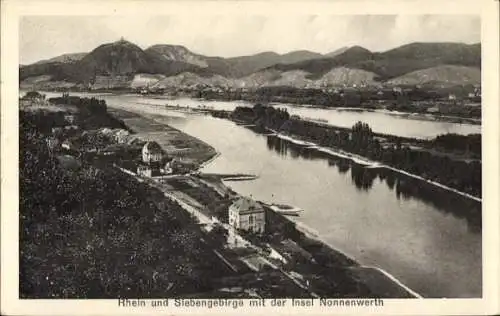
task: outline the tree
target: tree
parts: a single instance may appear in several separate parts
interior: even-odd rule
[[[358,151],[366,149],[373,141],[373,134],[372,130],[367,123],[365,123],[358,121],[351,129],[352,141],[354,149]]]
[[[228,239],[229,233],[227,229],[220,225],[215,225],[212,229],[208,234],[209,237],[219,245],[223,245],[222,246],[226,244]]]

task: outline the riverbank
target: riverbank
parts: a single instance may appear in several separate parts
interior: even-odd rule
[[[359,107],[332,107],[315,105],[287,103],[269,102],[268,105],[279,107],[284,105],[296,108],[313,109],[317,109],[333,111],[360,112],[369,112],[385,114],[393,116],[402,117],[408,119],[439,122],[445,122],[461,124],[466,124],[481,125],[481,118],[467,117],[430,113],[421,113],[412,111],[392,110],[384,108],[370,108],[361,106]]]
[[[343,253],[324,243],[319,236],[313,239],[306,236],[307,232],[288,218],[278,214],[272,214],[274,225],[280,226],[285,226],[289,223],[292,223],[300,236],[304,236],[298,241],[305,244],[315,244],[322,249],[317,255],[324,257],[328,253],[332,253],[326,257],[336,258],[341,262],[345,262],[340,266],[344,266],[346,262],[352,262],[352,264],[348,264],[345,268],[349,268],[353,266],[359,266],[354,259],[348,257]],[[161,136],[157,132],[164,129],[157,126],[159,117],[147,117],[134,113],[117,111],[113,113],[118,113],[119,117],[127,124],[128,122],[135,125],[130,127],[133,129],[139,126],[144,126],[147,122],[155,128],[148,131],[161,138]],[[209,163],[214,161],[219,155],[214,148],[209,149],[210,145],[206,144],[199,140],[193,139],[189,136],[177,136],[177,140],[186,139],[189,141],[182,146],[193,146],[204,147],[207,153],[205,162],[198,158],[199,166],[205,166]],[[398,281],[397,283],[395,280],[388,281],[392,288],[396,282],[399,292],[394,290],[388,291],[397,297],[420,297],[413,292]],[[377,292],[384,297],[388,297],[381,293],[388,293],[387,289],[381,291],[381,288],[386,288],[390,285],[382,285],[378,287],[372,283],[370,287],[377,296]],[[224,185],[220,176],[216,183],[211,183],[215,187],[225,187],[226,192],[232,191]],[[193,187],[188,191],[180,190],[182,191],[199,196],[201,194],[195,192],[197,189]],[[304,267],[305,273],[312,273],[312,268]],[[213,177],[204,177],[204,181],[214,181]],[[314,253],[318,252],[312,246],[310,251]],[[163,118],[161,122],[166,125],[168,121]],[[133,120],[129,120],[131,115],[136,118]],[[334,261],[329,264],[338,265]],[[142,133],[146,132],[145,131],[144,127],[142,127]],[[139,124],[138,120],[144,121]],[[163,141],[158,138],[159,143]],[[169,135],[165,136],[169,139]],[[236,198],[240,195],[236,194]],[[201,201],[202,206],[204,201]],[[187,184],[183,184],[183,187]]]
[[[267,101],[263,103],[278,107],[287,106],[295,108],[316,109],[336,111],[369,112],[380,113],[395,116],[403,117],[416,120],[465,124],[481,125],[481,117],[479,111],[479,115],[469,115],[465,113],[431,112],[424,110],[429,107],[428,105],[421,108],[417,105],[413,105],[409,107],[398,107],[394,109],[390,108],[394,100],[379,100],[366,104],[361,104],[358,106],[335,106],[319,105],[304,103],[298,103]],[[258,98],[251,97],[241,98],[230,98],[213,95],[200,97],[196,90],[189,93],[179,93],[175,95],[167,94],[139,94],[134,91],[129,89],[124,90],[104,89],[88,91],[73,90],[69,89],[68,91],[78,93],[88,93],[105,96],[108,95],[128,95],[140,97],[141,96],[160,100],[173,101],[185,98],[190,98],[209,102],[214,101],[247,102],[252,103],[259,102]],[[480,103],[473,106],[467,106],[473,110],[480,109]],[[47,92],[58,92],[55,90],[43,90]],[[434,101],[434,103],[442,103],[445,101]],[[463,106],[452,106],[458,108],[463,108]]]
[[[481,135],[461,136],[450,134],[437,137],[431,141],[420,142],[420,147],[417,140],[409,143],[402,142],[406,138],[386,136],[382,137],[372,131],[369,125],[359,121],[350,128],[340,128],[335,126],[303,120],[299,117],[293,117],[286,111],[256,104],[253,108],[239,107],[225,117],[238,123],[255,124],[255,131],[271,130],[287,137],[293,137],[308,146],[318,146],[343,152],[372,161],[419,176],[423,178],[443,185],[479,198],[482,190],[481,175],[481,161],[475,157],[481,149]]]
[[[153,119],[153,116],[145,114],[139,114],[132,112],[113,108],[108,111],[135,132],[135,136],[144,140],[148,140],[155,141],[170,154],[169,155],[182,161],[187,163],[191,163],[198,167],[198,168],[218,157],[219,153],[211,146],[202,141],[166,124],[159,123]]]
[[[311,142],[307,142],[285,135],[281,134],[274,130],[268,129],[269,131],[274,133],[276,137],[303,146],[307,146],[307,148],[323,152],[332,155],[350,160],[358,164],[363,165],[369,168],[384,168],[425,182],[429,184],[454,193],[473,200],[481,203],[483,199],[455,189],[442,184],[402,170],[368,159],[365,157],[352,153],[336,149],[323,147]]]

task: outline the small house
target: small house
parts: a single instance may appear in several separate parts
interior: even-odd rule
[[[76,125],[67,125],[63,127],[65,128],[63,129],[68,130],[77,130],[80,128]]]
[[[427,112],[431,113],[435,113],[439,112],[439,108],[436,106],[428,108],[427,107]]]
[[[263,206],[259,203],[249,198],[245,197],[241,197],[232,204],[229,208],[229,224],[238,229],[246,231],[261,233],[265,232],[265,212]]]
[[[114,134],[114,138],[117,143],[124,143],[127,141],[127,137],[128,137],[130,133],[127,131],[123,129],[117,129]]]
[[[54,134],[58,134],[62,133],[63,129],[62,127],[54,127],[51,130],[53,135]]]
[[[52,151],[57,147],[61,144],[60,143],[58,139],[54,137],[47,137],[46,139],[47,145],[50,151]]]
[[[183,161],[182,158],[176,157],[178,158],[173,158],[167,162],[164,166],[163,171],[166,174],[170,174],[174,173],[177,174],[188,173],[197,168],[196,167],[195,165],[186,161]]]
[[[75,116],[71,114],[66,114],[65,116],[64,114],[64,119],[67,124],[70,125],[74,125],[75,121]]]
[[[403,89],[400,87],[393,87],[392,92],[393,90],[393,93],[397,94],[401,94],[403,93]]]
[[[32,103],[33,101],[29,99],[20,99],[20,106],[23,107],[29,106],[33,104]]]
[[[75,147],[72,141],[68,139],[66,140],[64,140],[61,145],[62,148],[68,150],[74,150],[75,148]]]

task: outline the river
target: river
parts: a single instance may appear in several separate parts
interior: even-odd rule
[[[273,104],[273,106],[287,109],[291,115],[298,115],[305,118],[326,120],[326,123],[336,126],[349,128],[359,121],[367,122],[374,132],[409,137],[424,139],[432,138],[440,134],[453,133],[466,135],[468,134],[481,133],[481,125],[471,124],[463,124],[440,121],[420,120],[400,115],[369,111],[357,111],[337,109],[327,109],[307,107],[302,107],[286,104]],[[188,106],[194,108],[204,105],[219,110],[232,110],[237,106],[252,106],[252,103],[241,101],[212,101],[183,98],[172,100],[159,97],[145,97],[137,95],[119,95],[103,94],[107,100],[126,100],[128,102],[162,105],[168,104],[173,105]],[[45,92],[47,96],[60,96],[60,93]],[[74,95],[90,95],[86,93],[71,93]]]
[[[481,212],[481,204],[386,170],[369,169],[338,158],[327,157],[275,137],[263,135],[229,121],[208,116],[168,111],[161,107],[166,101],[132,96],[105,96],[108,106],[156,116],[159,121],[173,126],[212,145],[222,154],[202,171],[225,173],[252,173],[260,176],[257,180],[226,183],[237,192],[263,201],[288,204],[305,209],[297,220],[319,234],[328,243],[355,258],[362,264],[377,266],[387,271],[424,297],[447,297],[451,298],[482,297],[482,281],[481,224],[474,212]],[[393,130],[416,123],[411,129],[416,129],[420,122],[389,116],[385,119]],[[365,121],[371,126],[382,123],[369,112],[365,112]],[[424,122],[431,125],[434,133],[444,132],[442,123]],[[460,130],[462,125],[456,124],[453,129]]]

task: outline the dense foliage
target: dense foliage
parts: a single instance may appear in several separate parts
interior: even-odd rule
[[[466,152],[470,152],[475,154],[481,157],[481,134],[464,135],[460,135],[451,133],[453,134],[440,135],[431,141],[432,144],[438,148],[442,148],[448,150]]]
[[[440,155],[427,150],[412,149],[408,146],[401,144],[400,139],[397,143],[383,144],[376,138],[368,125],[360,122],[354,125],[350,131],[290,117],[286,110],[278,109],[257,105],[253,108],[237,107],[232,116],[238,120],[255,122],[259,126],[273,129],[306,139],[323,146],[333,147],[364,156],[372,160],[382,162],[389,165],[474,195],[481,196],[481,162],[477,161],[468,162],[457,159],[452,159],[446,155]],[[459,150],[465,147],[475,151],[480,144],[480,140],[477,136],[471,137],[469,145],[458,145],[456,136],[440,136],[433,141],[437,146]]]
[[[38,129],[31,116],[24,115],[21,111],[20,133],[20,297],[56,298],[162,297],[207,290],[210,278],[227,273],[200,239],[199,229],[193,219],[175,203],[165,199],[162,194],[114,170],[102,170],[84,163],[80,169],[64,169],[48,149],[45,136]]]
[[[52,103],[58,104],[75,105],[81,110],[85,110],[85,112],[89,112],[95,114],[107,113],[107,106],[105,101],[101,99],[98,99],[94,97],[90,98],[81,98],[77,96],[71,96],[67,93],[63,93],[61,97],[54,97],[47,100]]]
[[[348,107],[366,109],[384,108],[393,111],[427,114],[429,109],[435,115],[443,115],[464,118],[481,118],[481,107],[476,105],[482,101],[480,96],[469,97],[468,94],[473,92],[475,87],[470,85],[443,88],[425,87],[418,88],[414,86],[408,87],[401,92],[396,92],[391,88],[378,89],[374,88],[338,88],[333,91],[327,91],[316,88],[298,88],[286,86],[268,86],[246,91],[239,89],[223,89],[218,91],[208,90],[195,91],[191,96],[198,98],[230,101],[231,100],[242,100],[261,103],[278,102],[296,104],[307,104],[331,108],[342,107]],[[460,101],[453,101],[447,100],[450,94],[455,94]],[[438,106],[438,111],[434,110]]]

